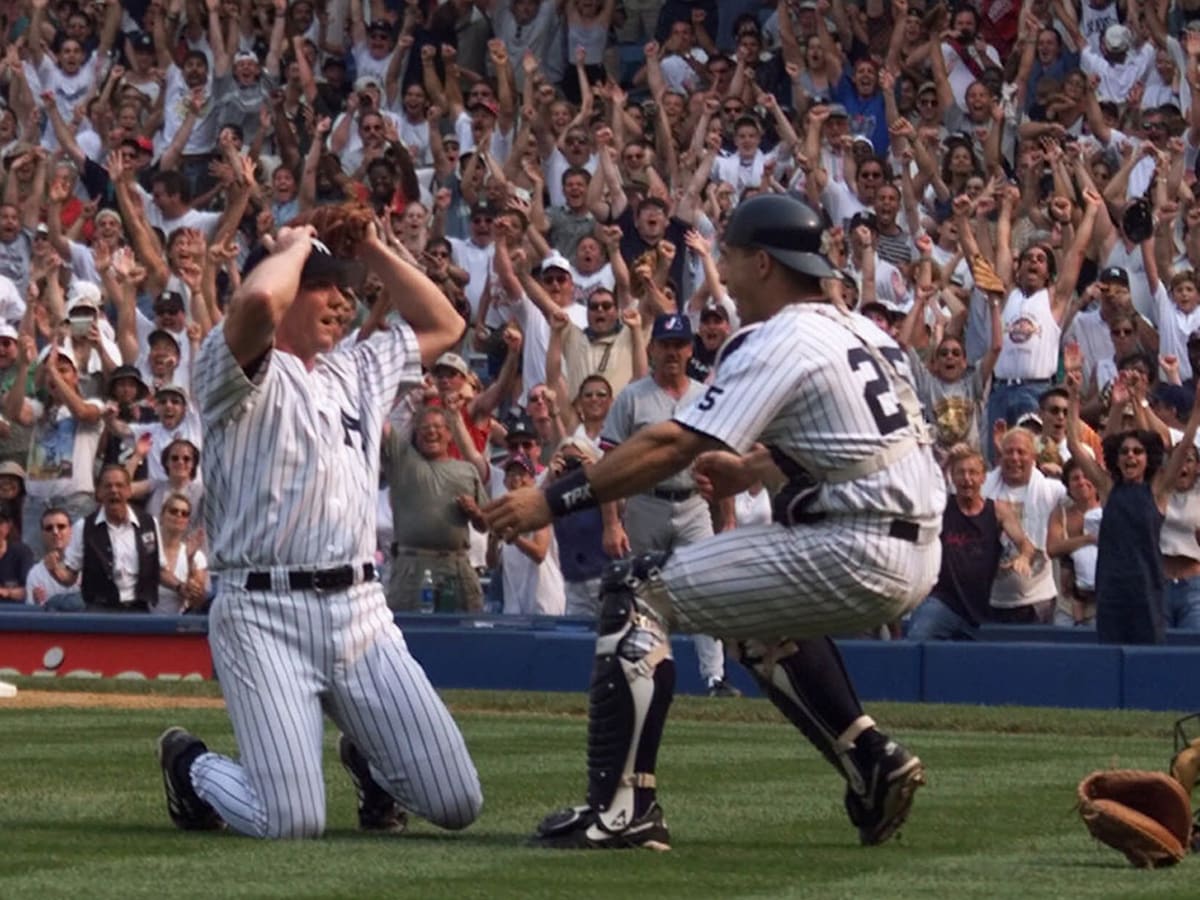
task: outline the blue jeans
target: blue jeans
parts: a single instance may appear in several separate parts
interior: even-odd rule
[[[923,641],[936,640],[976,640],[978,628],[954,611],[942,600],[935,595],[930,595],[914,610],[909,621],[906,637],[911,640]]]
[[[1019,418],[1025,414],[1038,411],[1040,394],[1052,386],[1052,379],[1041,379],[1037,380],[1025,380],[1018,384],[1006,384],[994,379],[988,398],[986,414],[986,430],[980,436],[989,462],[994,464],[996,455],[992,434],[996,422],[1003,419],[1010,427],[1014,426]]]
[[[1166,617],[1168,627],[1192,630],[1200,630],[1200,576],[1194,576],[1189,578],[1176,580],[1168,579],[1165,585],[1165,595]]]

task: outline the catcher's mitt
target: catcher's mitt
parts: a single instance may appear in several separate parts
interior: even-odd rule
[[[1078,787],[1079,812],[1090,833],[1097,839],[1123,853],[1134,867],[1151,868],[1170,866],[1182,860],[1187,851],[1191,827],[1190,797],[1174,778],[1159,772],[1129,770],[1095,771],[1082,780]]]
[[[359,204],[343,204],[317,207],[300,214],[290,222],[289,226],[312,225],[318,236],[334,256],[343,259],[355,259],[357,247],[366,237],[369,224],[374,221],[374,213],[369,207]]]

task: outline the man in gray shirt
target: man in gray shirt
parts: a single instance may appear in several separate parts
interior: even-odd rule
[[[393,563],[387,591],[388,605],[395,610],[417,610],[425,572],[430,571],[437,591],[436,609],[440,612],[482,612],[482,591],[478,575],[469,561],[469,520],[488,498],[478,471],[471,463],[451,458],[449,451],[452,434],[443,408],[426,406],[417,413],[411,437],[391,431],[384,439],[382,465],[389,487],[395,542],[392,547]]]

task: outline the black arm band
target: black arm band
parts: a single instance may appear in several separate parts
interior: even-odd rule
[[[599,504],[582,469],[578,469],[558,479],[544,489],[544,496],[554,518],[559,518],[584,509],[594,508]]]

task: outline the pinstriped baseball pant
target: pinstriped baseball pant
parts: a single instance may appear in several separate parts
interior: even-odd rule
[[[202,754],[190,768],[195,789],[235,831],[258,837],[316,837],[324,831],[326,802],[322,763],[323,716],[327,714],[370,760],[375,778],[407,809],[446,829],[464,828],[476,818],[483,802],[479,779],[459,729],[394,624],[379,583],[370,582],[337,592],[253,592],[224,584],[209,616],[210,645],[240,753],[240,761],[214,753]]]

